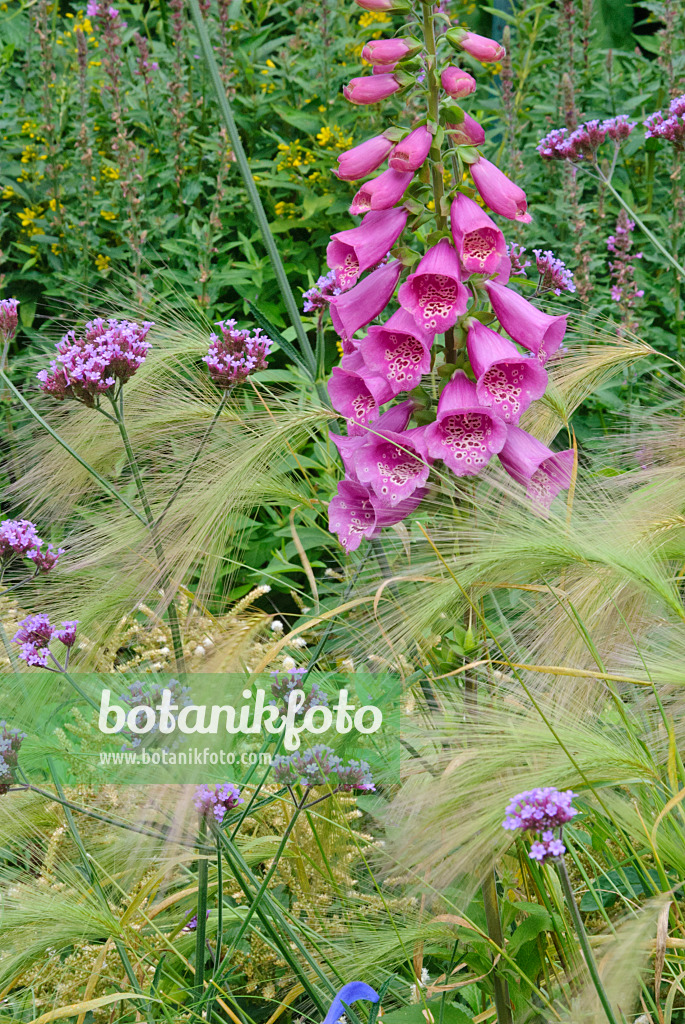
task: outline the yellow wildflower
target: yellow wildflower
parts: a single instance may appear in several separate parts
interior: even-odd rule
[[[100,211],[100,215],[107,221],[111,221],[115,220],[117,216],[116,212],[109,211],[104,209]]]
[[[111,259],[109,256],[103,256],[102,254],[98,254],[95,259],[95,263],[97,270],[101,273],[105,273],[110,269]]]
[[[366,28],[375,23],[387,23],[391,20],[388,14],[384,11],[366,11],[360,18],[358,22],[359,27]]]
[[[102,177],[109,180],[118,180],[120,175],[118,169],[113,167],[107,166],[103,166],[101,173]]]

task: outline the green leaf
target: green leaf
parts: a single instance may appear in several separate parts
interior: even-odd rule
[[[425,1008],[431,1011],[433,1017],[436,1021],[440,1018],[442,998],[438,997],[425,1003],[422,1002],[401,1008],[384,1014],[382,1019],[385,1024],[425,1024],[426,1020],[424,1013]],[[460,1008],[452,1004],[446,1004],[442,1011],[443,1024],[472,1024],[473,1019]]]

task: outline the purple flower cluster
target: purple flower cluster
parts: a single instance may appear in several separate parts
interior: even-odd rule
[[[167,683],[161,684],[144,685],[139,681],[132,682],[120,696],[120,701],[131,709],[144,705],[155,707],[161,703],[164,689],[170,690],[170,703],[176,705],[179,709],[187,706],[191,703],[190,688],[181,684],[178,680],[171,679]],[[126,729],[122,733],[130,747],[138,747],[142,741],[141,736]],[[139,711],[136,717],[136,726],[145,726],[145,711]],[[156,721],[152,728],[145,734],[149,737],[159,733],[159,727]]]
[[[334,269],[319,277],[314,286],[303,293],[303,312],[308,313],[315,312],[326,308],[331,299],[343,291],[338,279],[338,272]]]
[[[213,785],[201,785],[196,789],[193,801],[196,809],[201,816],[211,816],[221,825],[227,812],[245,802],[240,795],[239,787],[233,783],[224,783]]]
[[[186,925],[182,928],[182,932],[185,933],[193,932],[197,930],[197,916],[195,913],[188,921]],[[206,914],[207,919],[209,918],[211,911],[208,907]]]
[[[537,249],[533,251],[536,258],[536,266],[540,276],[539,291],[553,291],[556,295],[560,295],[562,291],[575,292],[576,287],[573,281],[573,274],[560,259],[556,257],[550,250],[544,251]]]
[[[642,252],[632,253],[634,222],[629,219],[625,211],[621,210],[618,216],[614,234],[607,238],[607,249],[617,257],[608,263],[612,279],[611,298],[620,306],[623,326],[628,330],[635,331],[639,323],[631,316],[630,312],[644,295],[644,290],[638,288],[634,278],[635,270],[634,261],[643,257]]]
[[[288,756],[278,755],[273,761],[274,781],[280,785],[291,787],[299,785],[308,790],[317,786],[330,785],[336,790],[347,791],[356,790],[373,792],[375,788],[368,763],[362,760],[351,760],[345,765],[331,747],[320,744],[302,752],[298,751]]]
[[[144,362],[152,343],[145,340],[153,323],[145,322],[141,325],[134,322],[98,318],[85,324],[83,336],[77,337],[75,330],[69,331],[57,345],[58,360],[51,363],[50,371],[44,370],[37,375],[42,390],[59,400],[74,399],[94,408],[98,396],[129,380]]]
[[[19,303],[17,299],[10,298],[0,300],[0,338],[5,342],[11,341],[16,331],[18,324],[18,309]]]
[[[44,572],[48,572],[56,565],[59,558],[64,552],[63,548],[56,549],[49,542],[46,546],[38,535],[36,525],[27,520],[5,520],[0,523],[0,563],[7,562],[16,557],[25,558],[33,562],[37,570]]]
[[[151,84],[153,80],[150,72],[159,69],[158,63],[150,60],[149,46],[147,38],[136,31],[133,35],[133,40],[138,51],[138,55],[136,59],[136,67],[134,74],[139,77],[143,78],[146,85]]]
[[[677,150],[682,150],[685,146],[685,94],[672,100],[669,107],[668,117],[661,110],[652,114],[643,122],[646,138],[661,138],[672,143]]]
[[[237,329],[235,319],[217,323],[221,333],[221,338],[215,333],[210,334],[210,345],[208,353],[203,359],[207,364],[211,378],[218,387],[229,388],[239,382],[244,380],[252,373],[267,367],[267,357],[271,349],[273,342],[257,328],[252,333],[247,329]]]
[[[525,832],[541,833],[541,839],[533,843],[529,852],[530,858],[542,863],[548,859],[563,856],[566,850],[560,836],[555,836],[554,829],[560,829],[578,813],[572,805],[572,800],[577,795],[570,790],[561,792],[551,786],[522,792],[512,799],[506,809],[506,816],[501,826],[508,830],[521,830]]]
[[[565,128],[552,129],[537,145],[537,150],[545,159],[569,160],[573,162],[593,156],[608,137],[617,145],[631,134],[637,123],[628,119],[627,115],[622,114],[615,117],[603,120],[590,120],[578,126],[574,131],[570,132]]]
[[[531,261],[523,257],[527,249],[519,243],[514,242],[507,246],[507,256],[511,264],[511,268],[510,272],[511,276],[526,276],[526,269],[531,266]]]
[[[19,750],[24,739],[26,739],[26,734],[15,728],[8,728],[7,723],[3,719],[0,723],[0,795],[7,792],[12,780],[12,770],[17,767]]]
[[[308,670],[304,668],[295,668],[291,670],[275,671],[271,673],[272,682],[271,687],[273,699],[270,704],[279,708],[281,714],[286,715],[290,696],[293,691],[302,689],[302,677]],[[318,706],[328,707],[328,698],[325,692],[320,688],[316,682],[312,682],[309,689],[297,711],[297,716],[303,716],[312,708]]]
[[[69,650],[75,643],[78,620],[74,620],[62,622],[61,628],[57,628],[50,623],[48,615],[43,613],[28,616],[19,623],[19,628],[13,638],[14,642],[21,645],[19,656],[30,666],[47,667],[49,655],[49,644],[54,640],[59,641]]]
[[[326,299],[343,355],[333,370],[327,386],[332,406],[347,421],[347,435],[332,434],[346,473],[329,505],[329,525],[347,552],[416,511],[427,492],[432,465],[438,461],[458,477],[478,475],[496,455],[507,473],[524,486],[537,509],[546,510],[557,493],[571,484],[573,452],[555,453],[517,425],[528,406],[544,394],[548,380],[545,362],[559,350],[566,330],[566,317],[547,315],[508,285],[511,275],[524,271],[517,248],[508,249],[503,232],[486,210],[518,223],[530,223],[525,192],[477,151],[486,133],[466,112],[459,123],[449,126],[452,142],[469,148],[468,168],[474,186],[442,197],[442,210],[449,215],[449,231],[435,232],[433,245],[406,272],[401,237],[416,210],[417,198],[404,199],[416,175],[421,173],[436,141],[424,124],[399,138],[395,128],[359,143],[338,157],[337,178],[361,183],[349,207],[351,215],[364,214],[360,225],[332,233],[326,259],[340,292]],[[410,39],[394,38],[369,41],[362,56],[373,65],[372,75],[354,78],[342,92],[354,104],[375,103],[406,88],[401,62],[420,48]],[[485,63],[505,53],[497,42],[455,29],[454,43]],[[447,98],[470,96],[477,85],[472,75],[451,65],[437,70]],[[436,407],[427,408],[411,398],[395,403],[421,387],[423,376],[437,370],[442,389]],[[568,290],[569,276],[556,264],[547,269],[556,286]],[[464,339],[472,375],[457,367],[459,339]],[[493,324],[482,323],[483,300],[489,301]],[[429,206],[423,211],[428,217],[440,214]]]

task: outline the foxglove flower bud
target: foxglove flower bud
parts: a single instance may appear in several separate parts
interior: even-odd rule
[[[449,66],[441,73],[441,83],[443,90],[454,99],[459,99],[467,96],[475,92],[476,88],[476,81],[469,73],[455,66]]]
[[[356,215],[372,210],[386,210],[394,206],[403,196],[413,177],[413,172],[405,172],[388,169],[373,179],[363,184],[354,197],[349,208],[351,214]]]
[[[416,325],[427,335],[441,334],[454,325],[458,317],[465,312],[469,294],[467,290],[460,282],[460,267],[459,258],[454,248],[445,238],[426,253],[399,291],[399,303],[413,315]]]
[[[474,319],[468,330],[467,349],[471,366],[477,378],[476,391],[479,403],[489,406],[507,423],[517,423],[521,415],[534,400],[541,398],[545,391],[548,380],[547,372],[536,359],[520,354],[513,343],[498,333]]]
[[[399,38],[385,39],[371,40],[363,47],[361,55],[363,59],[374,65],[385,65],[394,64],[417,52],[420,48],[413,44],[411,40]]]
[[[388,304],[399,279],[402,266],[399,261],[392,261],[381,266],[366,277],[352,289],[333,298],[330,303],[330,310],[334,328],[347,346],[351,350],[351,340],[355,332],[375,318]]]
[[[505,48],[494,40],[460,28],[453,28],[446,33],[446,37],[451,44],[460,48],[481,62],[486,63],[500,61],[506,54]]]
[[[493,164],[481,156],[477,161],[469,166],[474,182],[481,196],[487,205],[495,212],[509,219],[513,219],[523,223],[529,223],[532,218],[527,212],[526,193]]]
[[[508,334],[517,342],[532,351],[543,364],[560,346],[567,328],[567,315],[549,315],[540,310],[518,293],[502,285],[487,280],[485,285],[495,315]]]
[[[453,141],[456,146],[477,146],[482,144],[485,139],[485,133],[483,128],[476,120],[466,113],[464,113],[464,118],[459,124],[448,124],[447,128]]]
[[[459,371],[446,385],[439,399],[436,421],[425,428],[425,450],[429,456],[441,460],[458,476],[476,475],[482,470],[493,455],[501,451],[507,436],[507,426],[492,409],[485,408],[479,404],[475,384],[468,379],[463,371]]]
[[[382,75],[358,77],[351,79],[347,86],[343,87],[343,95],[349,101],[358,105],[366,105],[378,102],[388,97],[399,90],[401,86],[395,75],[391,74],[380,74]]]
[[[389,168],[396,171],[415,172],[422,166],[431,148],[433,138],[425,126],[420,126],[399,142],[392,152],[388,161]]]
[[[329,266],[336,271],[336,277],[342,291],[352,287],[362,273],[380,263],[395,243],[406,226],[408,212],[402,208],[368,212],[359,227],[338,232],[333,235],[327,249],[327,261]]]
[[[338,156],[338,168],[334,172],[340,180],[355,181],[365,177],[380,166],[393,148],[393,142],[380,135],[367,140]]]
[[[507,256],[506,244],[503,234],[479,205],[462,193],[458,193],[451,206],[451,228],[456,248],[464,268],[469,273],[493,274],[497,272],[503,260]]]
[[[549,509],[554,498],[560,491],[568,488],[571,483],[575,459],[575,455],[573,449],[555,453],[537,439],[518,427],[510,426],[507,433],[506,441],[499,454],[499,459],[507,473],[526,488],[527,496],[539,510],[545,511]]]

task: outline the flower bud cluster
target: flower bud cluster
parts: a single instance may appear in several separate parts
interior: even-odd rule
[[[331,747],[320,744],[304,751],[297,751],[289,756],[278,755],[272,763],[274,780],[277,784],[290,787],[301,786],[306,790],[326,785],[341,791],[374,791],[375,788],[368,763],[362,760],[351,760],[345,765]]]

